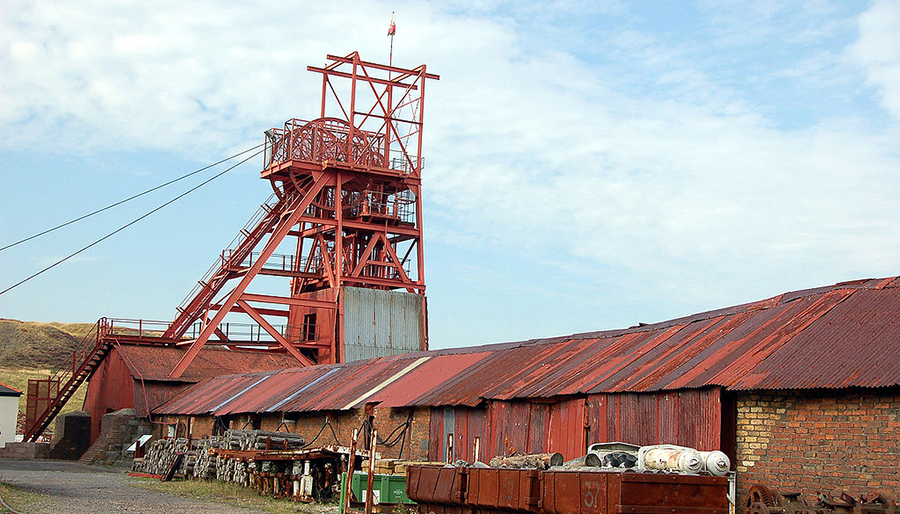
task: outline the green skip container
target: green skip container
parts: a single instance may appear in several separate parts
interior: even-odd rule
[[[404,475],[395,475],[373,474],[373,487],[376,504],[407,504],[414,505],[415,503],[406,496],[406,487],[407,477]],[[352,474],[351,489],[355,498],[360,502],[364,502],[366,497],[368,474],[363,472],[356,472]],[[346,477],[346,473],[342,473],[342,494],[341,503],[342,509],[344,504],[343,491],[345,491]]]

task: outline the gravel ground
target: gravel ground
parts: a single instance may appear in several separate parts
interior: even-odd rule
[[[136,485],[137,479],[128,476],[122,471],[70,462],[56,461],[0,459],[0,482],[20,487],[44,497],[40,504],[28,506],[27,514],[77,514],[110,513],[148,514],[173,513],[198,514],[246,514],[258,511],[230,505],[199,500],[180,498],[172,495],[143,488]]]

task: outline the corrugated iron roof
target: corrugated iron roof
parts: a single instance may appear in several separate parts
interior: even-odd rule
[[[209,347],[204,347],[193,361],[182,376],[174,381],[179,382],[197,382],[205,379],[228,374],[267,370],[281,369],[298,365],[297,361],[289,355],[246,350],[227,350]],[[168,376],[187,350],[186,348],[143,345],[118,345],[115,349],[120,355],[134,378],[157,381],[172,381]]]
[[[295,412],[345,409],[371,402],[393,407],[405,406],[476,405],[486,399],[541,398],[579,394],[655,391],[721,386],[733,390],[900,386],[900,278],[855,281],[781,295],[766,300],[633,328],[511,343],[407,354],[335,365],[219,377],[194,387],[154,412],[162,414],[222,414],[245,412]]]
[[[136,415],[139,417],[146,418],[152,410],[177,396],[193,385],[189,383],[146,381],[134,381],[134,400]]]

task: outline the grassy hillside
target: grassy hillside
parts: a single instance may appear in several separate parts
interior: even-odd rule
[[[67,323],[51,322],[45,324],[58,329],[59,329],[76,337],[80,342],[96,325],[96,323]]]
[[[0,381],[10,386],[27,393],[28,379],[46,379],[61,365],[71,366],[71,352],[95,324],[89,323],[41,323],[4,319],[0,319]],[[80,410],[83,404],[86,388],[83,384],[72,398],[68,401],[62,412]],[[19,410],[24,413],[27,395],[23,394],[19,401]]]
[[[71,360],[71,353],[93,324],[76,324],[42,323],[4,319],[0,319],[0,365],[10,368],[21,369],[54,369]]]

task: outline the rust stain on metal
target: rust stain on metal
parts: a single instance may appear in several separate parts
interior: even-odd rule
[[[392,407],[413,406],[477,406],[486,400],[497,401],[611,393],[660,392],[699,388],[751,389],[877,387],[900,385],[900,319],[900,279],[866,280],[780,295],[770,299],[630,329],[580,334],[557,338],[399,355],[343,364],[219,377],[199,385],[155,411],[159,413],[241,412],[338,410],[373,390],[363,401]],[[397,374],[425,356],[429,359],[406,373]],[[271,377],[241,394],[242,389],[265,376]]]

